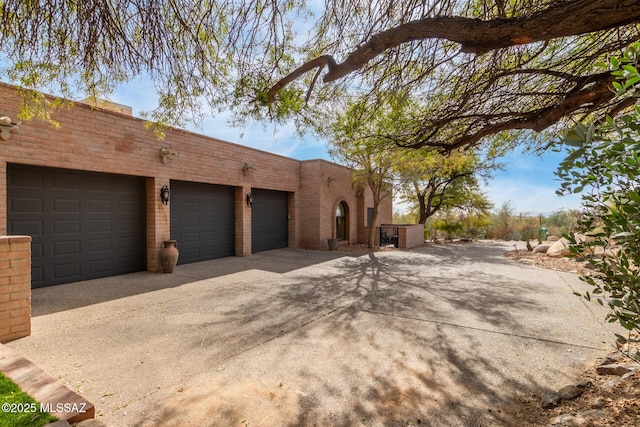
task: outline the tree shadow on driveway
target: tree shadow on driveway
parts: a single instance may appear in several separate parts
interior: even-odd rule
[[[587,336],[601,326],[596,320],[580,326],[588,332],[578,336],[570,323],[587,309],[567,289],[547,281],[552,277],[512,263],[480,259],[469,251],[457,261],[419,252],[370,253],[356,258],[341,259],[285,273],[275,281],[236,282],[228,285],[246,297],[237,306],[218,301],[226,315],[197,326],[210,331],[210,339],[184,343],[186,353],[198,353],[211,369],[189,378],[146,412],[153,414],[152,425],[175,425],[182,424],[300,426],[323,425],[429,425],[433,426],[522,425],[508,406],[520,394],[558,386],[573,379],[572,370],[601,350],[595,337]],[[569,312],[557,311],[558,304],[571,308]],[[145,419],[136,419],[133,425],[145,425]]]

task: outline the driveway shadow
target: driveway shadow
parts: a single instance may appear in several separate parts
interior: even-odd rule
[[[286,248],[257,253],[249,257],[230,257],[207,261],[176,266],[173,274],[142,272],[34,289],[32,291],[32,316],[36,317],[147,293],[181,286],[199,280],[222,277],[231,274],[256,269],[278,273],[285,273],[319,263],[351,255],[337,251],[314,251]]]
[[[225,335],[224,344],[238,350],[223,357],[215,340],[192,342],[188,352],[202,352],[208,366],[225,366],[222,372],[208,372],[185,381],[180,392],[148,409],[156,415],[152,423],[163,426],[191,423],[265,425],[275,426],[356,425],[395,426],[417,425],[438,426],[522,426],[522,420],[510,405],[519,395],[554,387],[572,379],[572,368],[601,349],[592,342],[575,336],[568,320],[585,307],[566,289],[557,290],[558,294],[566,294],[571,314],[553,311],[553,285],[537,277],[534,270],[497,258],[504,248],[498,247],[483,255],[477,247],[450,252],[441,249],[367,254],[290,271],[275,283],[234,283],[228,287],[260,295],[252,311],[248,304],[227,309],[228,318],[206,324],[217,331],[234,331]],[[454,268],[471,273],[469,277],[457,274]],[[145,425],[141,418],[131,425]],[[568,349],[574,359],[565,357]]]

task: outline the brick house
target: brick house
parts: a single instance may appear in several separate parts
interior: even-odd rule
[[[144,270],[160,272],[159,252],[164,240],[177,240],[180,253],[179,263],[188,263],[228,256],[249,256],[255,252],[282,247],[326,249],[329,237],[353,244],[366,242],[369,212],[373,205],[370,190],[353,188],[350,169],[322,160],[300,161],[177,129],[169,129],[165,140],[158,140],[142,121],[127,114],[126,108],[115,111],[77,103],[54,112],[60,128],[36,121],[26,122],[11,130],[8,139],[0,141],[0,235],[31,235],[32,287],[41,287]],[[15,118],[18,114],[20,99],[15,87],[0,83],[1,115]],[[391,201],[381,207],[379,223],[390,223],[392,219]],[[165,185],[170,191],[168,204],[161,201],[161,191]]]

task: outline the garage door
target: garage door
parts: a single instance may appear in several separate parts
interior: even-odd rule
[[[143,178],[68,170],[10,165],[8,169],[8,232],[14,235],[28,235],[32,237],[32,284],[34,288],[140,271],[146,269],[145,248],[145,187]]]
[[[288,247],[288,193],[277,191],[258,189],[252,189],[252,194],[254,199],[251,216],[252,220],[252,252],[258,252],[273,249]]]
[[[178,263],[181,264],[207,260],[235,255],[235,219],[234,196],[235,191],[233,187],[180,181],[171,181],[171,239],[177,240],[178,248],[180,252]]]

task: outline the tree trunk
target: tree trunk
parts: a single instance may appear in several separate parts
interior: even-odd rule
[[[368,235],[368,248],[372,248],[375,247],[375,237],[376,225],[378,217],[379,203],[378,203],[374,201],[373,211],[370,225]]]
[[[425,195],[423,194],[418,194],[419,208],[419,224],[425,224],[428,217],[426,212]]]

